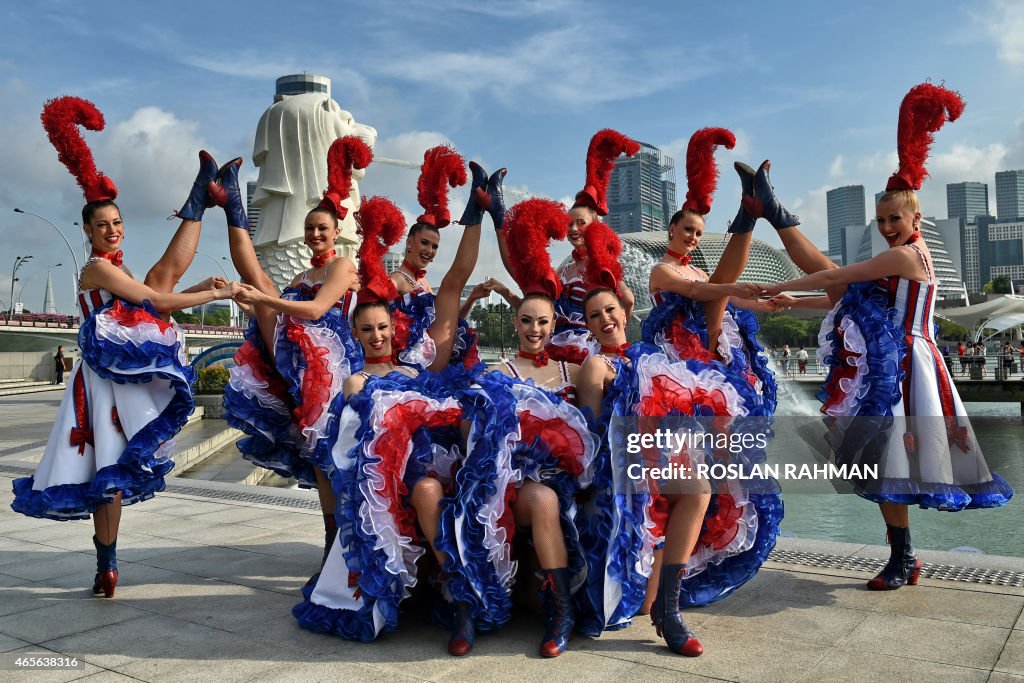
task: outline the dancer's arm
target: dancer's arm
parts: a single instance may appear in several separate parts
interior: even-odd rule
[[[605,384],[612,371],[609,365],[603,358],[592,355],[585,360],[577,376],[577,394],[580,408],[589,408],[596,417],[600,417],[604,398]]]
[[[260,290],[252,290],[241,293],[238,298],[242,303],[260,305],[278,312],[310,320],[315,320],[321,317],[350,289],[357,285],[358,279],[355,267],[351,260],[343,257],[337,259],[328,266],[326,279],[312,301],[288,301],[275,296],[271,296]]]
[[[635,304],[635,296],[624,280],[620,283],[618,295],[623,306],[627,322],[631,320]]]
[[[191,293],[226,287],[230,284],[230,282],[220,277],[210,277],[188,288],[181,291],[180,293]]]
[[[791,297],[785,294],[781,294],[771,298],[772,301],[778,300],[783,297],[785,300],[781,302],[780,309],[791,308],[811,309],[820,310],[830,310],[834,307],[834,303],[828,295],[804,297]]]
[[[517,309],[520,304],[522,299],[511,290],[510,288],[500,281],[494,278],[489,278],[486,282],[494,292],[503,298],[510,306],[513,310]]]
[[[755,299],[760,295],[761,287],[750,283],[714,283],[686,280],[672,269],[667,267],[656,267],[651,271],[650,284],[652,291],[666,291],[676,293],[698,302],[706,302],[729,297],[734,297],[746,299]]]
[[[460,319],[468,319],[471,312],[476,302],[489,296],[491,289],[487,281],[476,285],[463,303],[458,314]]]
[[[349,376],[343,383],[343,393],[345,398],[347,399],[351,396],[360,392],[365,385],[366,379],[363,375],[357,373]]]
[[[225,287],[187,293],[160,292],[136,281],[119,268],[105,261],[95,261],[82,272],[81,289],[91,289],[102,288],[129,302],[139,305],[148,300],[157,310],[166,313],[223,299],[230,298],[240,292],[240,285],[233,283]]]
[[[760,286],[767,294],[774,295],[787,291],[814,291],[895,276],[922,281],[926,276],[919,256],[912,248],[891,248],[867,261],[839,268],[819,271],[810,275],[788,281]]]
[[[435,299],[435,320],[428,331],[436,346],[437,354],[429,369],[438,370],[446,366],[450,360],[458,325],[461,293],[468,281],[477,262],[481,232],[481,225],[465,226],[453,264],[443,279]]]

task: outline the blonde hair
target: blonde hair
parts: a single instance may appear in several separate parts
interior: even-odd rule
[[[909,190],[891,190],[884,193],[878,201],[878,205],[886,201],[893,201],[898,202],[913,213],[920,213],[920,204],[916,192]]]

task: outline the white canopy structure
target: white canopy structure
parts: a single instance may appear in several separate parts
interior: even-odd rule
[[[941,317],[970,330],[971,338],[977,341],[981,340],[983,330],[993,330],[990,336],[1014,327],[1024,324],[1024,296],[1014,295],[1002,295],[1001,297],[978,304],[960,307],[936,310],[934,315]]]

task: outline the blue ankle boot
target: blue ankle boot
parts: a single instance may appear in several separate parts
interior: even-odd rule
[[[747,233],[753,230],[757,219],[749,214],[741,200],[736,216],[730,225],[727,231],[728,233],[737,234]],[[747,165],[738,161],[734,163],[734,167],[740,177],[742,190],[742,197],[753,196],[754,188],[755,171]]]
[[[909,528],[889,526],[887,524],[888,538],[890,546],[890,559],[880,573],[868,582],[868,589],[873,590],[895,590],[905,585],[917,585],[922,564],[921,560],[913,552],[910,540]]]
[[[490,176],[487,185],[487,194],[490,199],[490,204],[488,210],[491,216],[494,227],[497,232],[501,230],[506,212],[506,208],[503,197],[503,190],[502,183],[507,172],[507,168],[501,168]]]
[[[691,657],[700,656],[703,652],[702,646],[693,633],[686,625],[679,610],[679,599],[681,583],[685,575],[686,565],[682,564],[662,565],[658,590],[651,611],[652,621],[659,636],[664,637],[669,648],[675,653]]]
[[[116,538],[111,544],[107,545],[100,543],[94,534],[93,539],[97,557],[97,572],[94,580],[93,593],[98,594],[103,593],[106,598],[113,597],[118,578],[116,555]]]
[[[448,651],[451,656],[464,656],[472,650],[475,642],[475,624],[472,617],[469,605],[464,602],[456,602],[455,607],[455,612],[453,632],[448,644]]]
[[[755,175],[752,195],[744,195],[742,202],[743,207],[754,218],[764,217],[777,230],[793,227],[800,224],[799,217],[785,209],[779,201],[775,193],[769,177],[770,161],[765,160],[758,169]]]
[[[463,214],[458,223],[465,226],[481,224],[484,212],[489,209],[491,202],[486,190],[488,179],[487,173],[476,161],[470,161],[469,166],[472,176],[472,181],[469,199]]]
[[[540,648],[540,655],[546,657],[556,657],[565,651],[575,625],[575,611],[570,586],[569,569],[563,568],[542,570],[544,576],[541,586],[541,593],[546,613],[545,630]]]
[[[238,180],[238,171],[242,163],[242,158],[236,158],[221,167],[217,174],[226,196],[224,207],[229,227],[239,228],[249,230],[249,224],[245,211],[245,201],[240,190]]]
[[[181,209],[174,214],[177,218],[198,222],[202,220],[205,209],[214,205],[223,205],[226,200],[226,195],[223,187],[217,184],[218,169],[216,163],[210,154],[205,149],[199,152],[200,167],[189,195]]]

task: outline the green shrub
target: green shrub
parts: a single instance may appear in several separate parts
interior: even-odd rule
[[[195,386],[195,392],[199,394],[213,394],[222,393],[225,386],[229,380],[229,372],[227,368],[219,366],[211,366],[199,370],[197,380]]]

